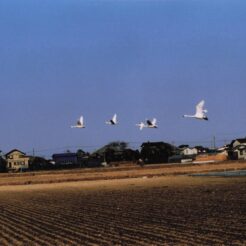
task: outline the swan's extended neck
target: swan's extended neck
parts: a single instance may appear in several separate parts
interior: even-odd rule
[[[190,118],[195,118],[197,116],[193,115],[183,115],[183,117]]]

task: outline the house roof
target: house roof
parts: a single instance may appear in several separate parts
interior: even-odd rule
[[[25,155],[27,154],[17,149],[14,149],[9,152],[4,155],[6,156],[16,151],[24,155]]]
[[[183,149],[183,148],[187,148],[191,147],[187,144],[181,144],[183,145],[179,145],[178,148]]]
[[[246,138],[241,138],[234,140],[237,141],[241,143],[246,143]]]
[[[164,147],[162,146],[175,147],[171,145],[171,144],[163,142],[145,142],[143,143],[142,143],[141,147],[147,146],[148,147],[153,147],[151,146],[156,147]]]
[[[53,154],[52,157],[53,158],[57,158],[61,157],[66,158],[73,157],[77,157],[77,153],[61,153],[57,154]]]
[[[234,143],[237,141],[241,144],[244,143],[246,143],[246,138],[237,138],[239,139],[232,140],[232,141],[229,146],[231,147],[229,148],[232,148]]]

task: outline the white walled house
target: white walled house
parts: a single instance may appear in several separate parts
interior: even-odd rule
[[[9,152],[5,155],[6,157],[7,165],[7,169],[10,171],[16,171],[25,170],[29,168],[29,165],[30,157],[28,156],[23,152],[17,149],[13,149],[13,150]]]
[[[231,142],[230,146],[233,153],[233,159],[244,160],[246,160],[246,138],[238,138],[240,139],[236,139]]]
[[[246,147],[246,138],[241,138],[239,139],[233,140],[231,144],[233,148],[235,148],[240,145],[245,145]]]
[[[236,158],[236,159],[241,160],[246,160],[246,145],[238,145],[233,149],[234,155]]]
[[[183,155],[188,156],[197,155],[198,154],[198,150],[196,148],[192,148],[186,147],[188,148],[184,148],[181,152]]]

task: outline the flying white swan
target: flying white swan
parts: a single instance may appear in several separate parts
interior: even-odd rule
[[[156,125],[157,121],[157,119],[155,118],[151,121],[147,119],[146,121],[146,125],[144,122],[142,122],[138,124],[135,125],[138,126],[141,131],[143,128],[157,128],[158,126]]]
[[[81,116],[77,122],[75,126],[71,126],[71,128],[85,128],[83,116]]]
[[[205,109],[204,108],[205,101],[203,100],[197,104],[196,107],[196,113],[193,115],[183,115],[183,117],[190,118],[194,118],[204,120],[208,120],[208,118],[205,113],[209,112]]]
[[[138,126],[141,131],[145,126],[146,128],[146,125],[142,122],[138,124],[135,125]]]
[[[156,125],[157,121],[156,117],[155,119],[154,117],[152,121],[151,121],[147,119],[146,121],[148,129],[149,128],[155,128],[159,127]]]
[[[111,120],[105,122],[107,123],[105,124],[114,125],[118,124],[117,118],[117,114],[114,114]]]

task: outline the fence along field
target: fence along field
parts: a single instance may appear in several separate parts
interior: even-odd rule
[[[98,181],[91,181],[87,183],[75,183],[70,186],[66,184],[50,185],[35,185],[14,189],[0,189],[0,245],[151,245],[176,244],[189,245],[232,244],[245,245],[246,241],[246,182],[245,178],[234,178],[230,179],[220,178],[166,177],[150,178]]]

